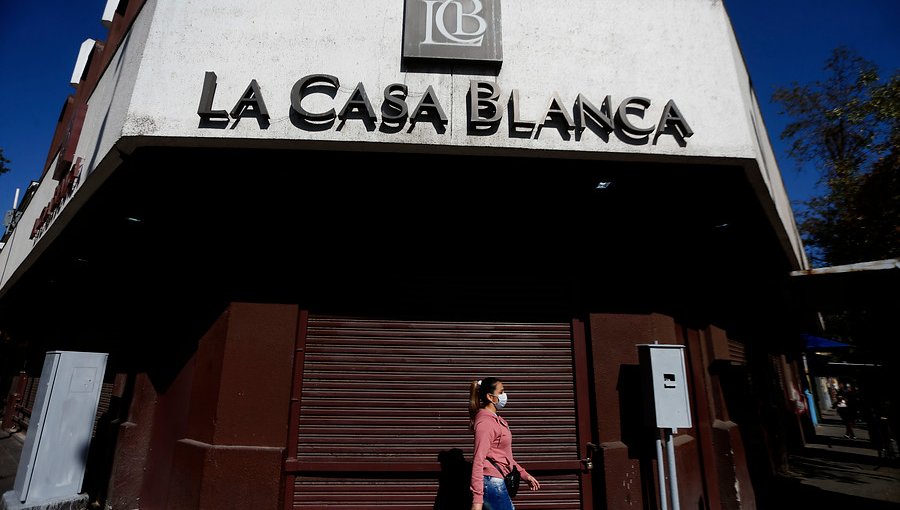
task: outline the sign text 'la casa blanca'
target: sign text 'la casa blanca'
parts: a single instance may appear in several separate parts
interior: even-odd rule
[[[542,111],[542,115],[529,119],[524,117],[518,89],[503,91],[498,83],[481,79],[471,79],[466,94],[466,133],[470,136],[492,135],[499,131],[505,117],[509,137],[538,139],[546,126],[555,129],[564,140],[581,140],[586,129],[606,142],[612,132],[621,140],[633,144],[655,143],[661,135],[672,135],[683,148],[693,132],[673,99],[655,104],[647,97],[635,96],[614,99],[611,95],[591,96],[581,93],[565,98],[554,92],[529,107],[528,111]],[[337,131],[348,122],[363,122],[368,131],[378,130],[385,133],[414,132],[419,124],[430,124],[439,135],[445,133],[449,120],[443,105],[445,100],[429,85],[422,90],[411,90],[407,84],[393,83],[383,89],[377,111],[370,99],[370,94],[363,82],[358,82],[346,98],[346,87],[338,100],[341,84],[338,77],[327,74],[312,74],[300,78],[290,90],[290,119],[297,128],[309,131],[331,130],[339,120]],[[404,39],[402,57],[406,64],[445,65],[452,62],[462,62],[485,69],[498,69],[503,61],[500,0],[405,0]],[[202,128],[221,128],[245,116],[256,117],[262,130],[268,127],[269,115],[261,85],[254,78],[229,111],[214,108],[218,75],[208,71],[205,76],[198,111]]]
[[[554,91],[544,103],[542,115],[532,119],[523,118],[518,89],[505,92],[494,82],[472,79],[466,92],[467,104],[467,133],[473,136],[490,135],[498,131],[505,117],[510,136],[538,138],[546,126],[558,131],[562,138],[580,140],[584,131],[588,129],[604,140],[608,140],[610,133],[633,143],[654,143],[662,135],[674,136],[683,146],[693,132],[674,100],[669,99],[653,118],[647,118],[653,104],[650,98],[633,96],[616,100],[608,95],[598,100],[580,92],[567,103]],[[289,91],[291,108],[290,115],[297,128],[309,131],[331,130],[339,119],[341,124],[354,121],[363,122],[368,130],[374,130],[379,123],[382,132],[414,131],[421,124],[430,124],[437,133],[444,134],[449,119],[439,97],[432,86],[413,94],[405,84],[393,83],[383,89],[378,111],[374,108],[367,89],[362,82],[357,83],[347,99],[340,104],[336,99],[341,84],[338,77],[325,74],[313,74],[300,78]],[[229,110],[216,109],[217,75],[206,71],[197,112],[204,128],[224,127],[229,121],[247,117],[256,117],[262,130],[268,127],[269,113],[261,87],[254,78]],[[331,105],[314,109],[307,99],[319,95],[330,96]]]

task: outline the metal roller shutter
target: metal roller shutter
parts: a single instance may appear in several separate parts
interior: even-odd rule
[[[19,411],[17,420],[22,430],[27,429],[30,422],[31,414],[36,399],[39,383],[39,377],[28,377],[24,394],[24,398]]]
[[[101,389],[100,398],[99,396],[98,407],[95,416],[92,432],[92,438],[96,437],[98,423],[100,419],[109,409],[111,404],[114,385],[113,383],[103,383]]]
[[[393,508],[439,510],[468,510],[470,506],[435,505],[440,484],[436,479],[406,479],[379,477],[368,477],[364,478],[344,476],[328,477],[297,477],[294,486],[294,508],[317,508],[363,510]],[[563,509],[580,509],[579,482],[575,476],[541,476],[542,488],[539,492],[526,494],[526,487],[514,501],[516,509],[546,510]],[[468,484],[459,489],[468,491]]]
[[[504,380],[511,401],[503,414],[512,427],[516,459],[529,470],[556,470],[553,476],[543,476],[544,490],[520,495],[516,502],[517,509],[582,509],[578,468],[579,440],[577,425],[572,327],[571,323],[520,323],[409,321],[309,316],[301,348],[302,370],[298,407],[296,442],[286,469],[292,474],[294,508],[409,508],[434,509],[439,490],[468,491],[472,441],[467,412],[470,381],[492,375]],[[438,459],[456,458],[455,470],[442,469]]]

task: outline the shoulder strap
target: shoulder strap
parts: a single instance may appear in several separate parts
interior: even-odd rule
[[[491,458],[490,457],[486,457],[486,459],[494,465],[501,474],[501,475],[506,476],[503,471],[501,467]]]

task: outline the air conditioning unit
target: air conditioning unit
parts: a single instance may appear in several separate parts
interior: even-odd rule
[[[6,492],[3,498],[5,503],[14,498],[20,504],[31,506],[62,500],[77,498],[81,490],[94,421],[97,410],[108,354],[64,351],[51,351],[46,354],[37,394],[19,463],[13,491]]]

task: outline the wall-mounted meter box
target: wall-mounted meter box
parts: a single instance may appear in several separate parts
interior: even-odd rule
[[[14,492],[19,501],[27,505],[38,504],[43,501],[75,496],[80,493],[108,355],[103,353],[52,351],[46,354],[29,425],[20,458],[14,486]]]
[[[692,427],[690,404],[684,355],[684,346],[667,344],[650,344],[648,345],[639,345],[639,357],[643,381],[643,385],[648,405],[647,415],[651,425],[661,428],[672,429]]]

